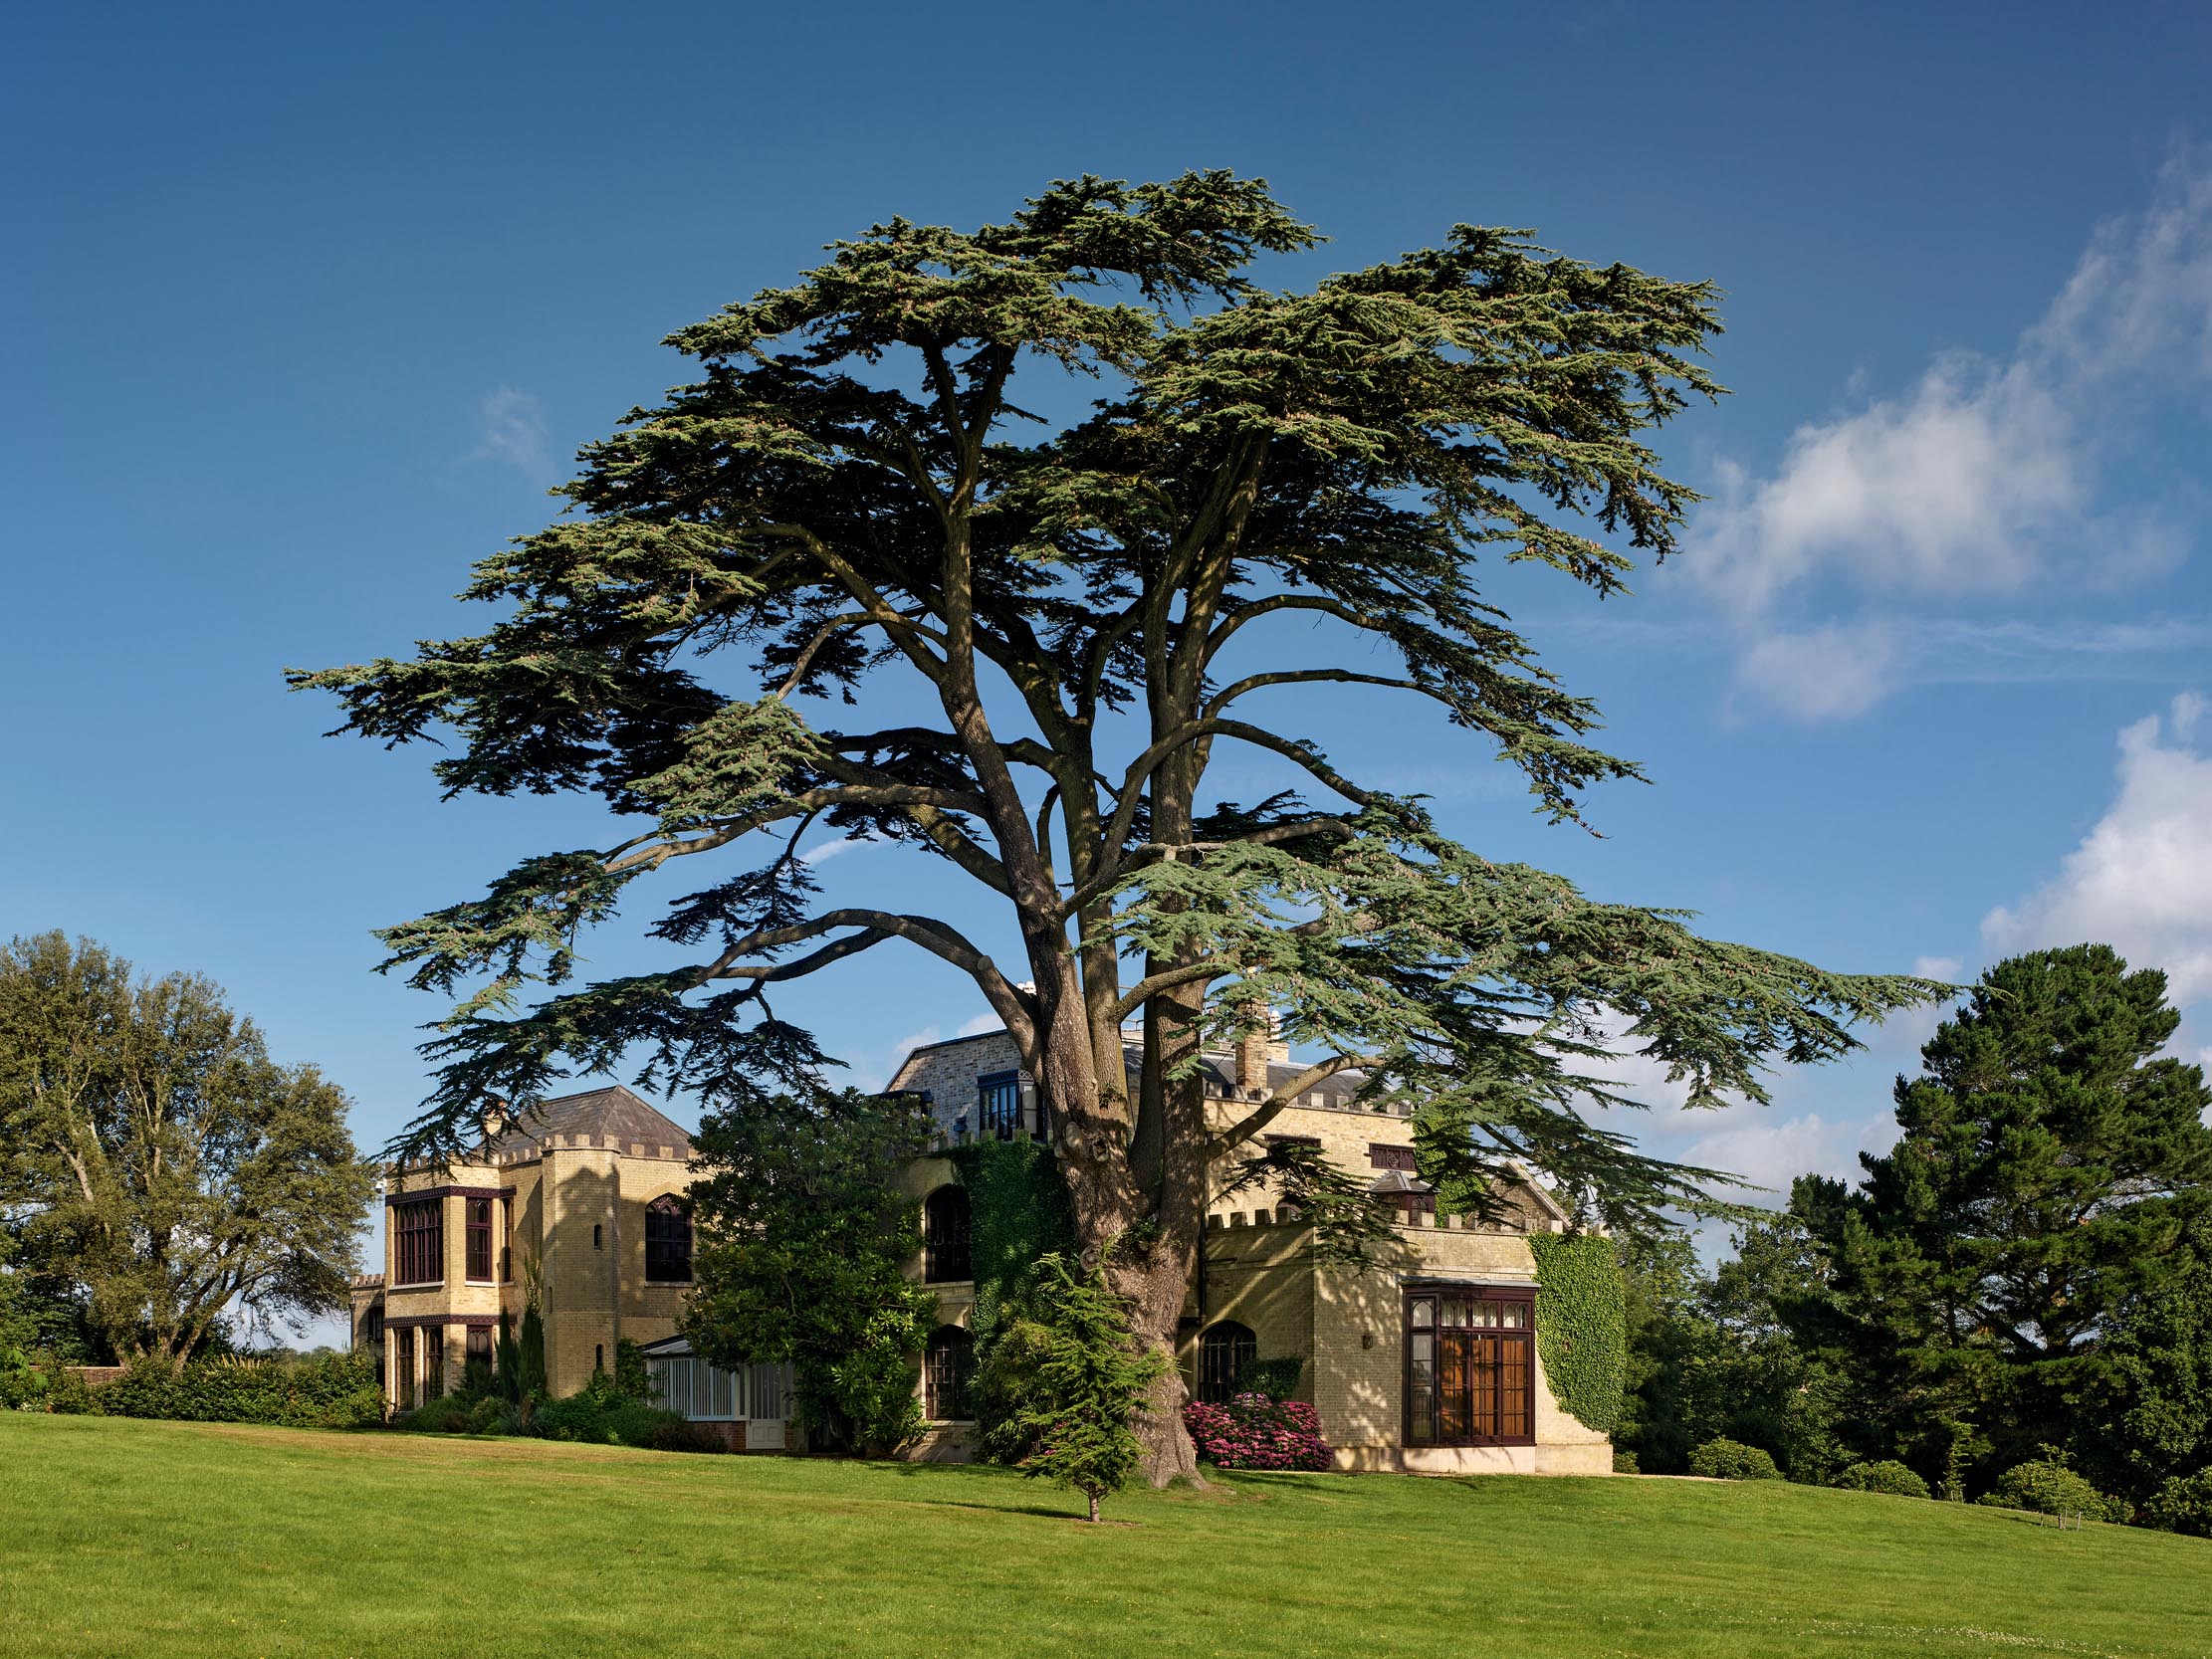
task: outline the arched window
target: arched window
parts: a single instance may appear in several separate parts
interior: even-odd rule
[[[967,1330],[951,1326],[941,1326],[931,1335],[925,1355],[925,1416],[937,1421],[963,1421],[972,1419],[974,1414],[968,1396],[974,1364],[973,1338]]]
[[[1199,1355],[1199,1398],[1207,1403],[1226,1404],[1234,1394],[1239,1374],[1256,1355],[1256,1337],[1250,1329],[1234,1321],[1223,1321],[1211,1326],[1201,1336]]]
[[[966,1190],[956,1185],[941,1186],[929,1195],[923,1206],[924,1257],[923,1276],[926,1283],[967,1281],[973,1277],[971,1253],[971,1203]]]
[[[678,1195],[666,1194],[648,1203],[645,1214],[645,1277],[648,1283],[689,1283],[692,1278],[692,1231],[688,1207]]]

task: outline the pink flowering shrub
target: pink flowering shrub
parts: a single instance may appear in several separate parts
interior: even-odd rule
[[[1315,1407],[1304,1402],[1272,1400],[1258,1392],[1241,1392],[1225,1406],[1193,1401],[1184,1407],[1184,1422],[1202,1460],[1226,1469],[1281,1470],[1326,1470],[1332,1465]]]

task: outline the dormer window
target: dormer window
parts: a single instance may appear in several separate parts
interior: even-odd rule
[[[978,1077],[980,1134],[985,1138],[1007,1141],[1034,1134],[1033,1115],[1028,1108],[1033,1086],[1026,1085],[1017,1071],[1009,1071]]]

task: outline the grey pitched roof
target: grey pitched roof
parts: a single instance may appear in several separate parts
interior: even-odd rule
[[[619,1084],[541,1102],[535,1109],[517,1113],[508,1127],[489,1141],[487,1149],[497,1153],[529,1155],[554,1137],[583,1136],[620,1144],[639,1143],[651,1148],[670,1147],[675,1156],[690,1157],[693,1149],[687,1132],[647,1102]]]
[[[1302,1105],[1309,1095],[1316,1103],[1333,1108],[1344,1106],[1367,1079],[1365,1072],[1347,1071],[1329,1077],[1298,1098]],[[1209,1051],[1201,1056],[1200,1068],[1212,1093],[1234,1098],[1234,1059],[1229,1055]],[[1266,1085],[1270,1091],[1287,1086],[1309,1068],[1302,1062],[1268,1061]],[[1142,1066],[1142,1044],[1126,1043],[1124,1056],[1132,1079]]]

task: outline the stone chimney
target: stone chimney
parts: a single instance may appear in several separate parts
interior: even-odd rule
[[[1267,1068],[1270,1060],[1288,1061],[1288,1046],[1278,1040],[1279,1017],[1271,1007],[1253,1011],[1264,1016],[1255,1029],[1238,1038],[1234,1048],[1234,1083],[1239,1090],[1265,1092],[1268,1086]]]

